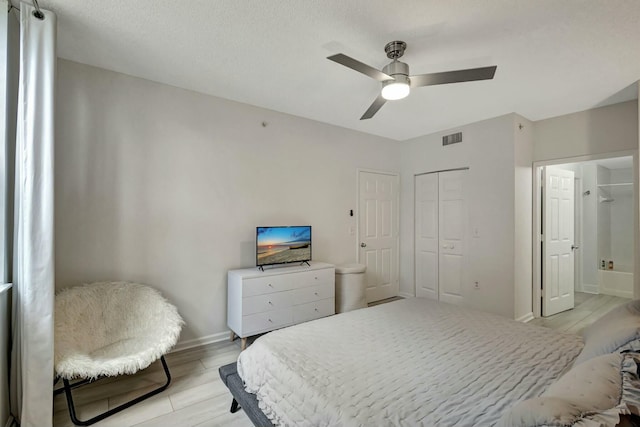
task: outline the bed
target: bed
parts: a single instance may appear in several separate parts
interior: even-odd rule
[[[465,426],[527,425],[523,420],[539,417],[539,405],[552,407],[552,419],[558,415],[557,404],[564,402],[567,392],[561,389],[558,396],[544,396],[558,379],[572,368],[584,345],[581,337],[509,320],[499,316],[424,299],[412,298],[341,314],[272,332],[256,340],[237,360],[237,375],[246,395],[231,392],[238,398],[251,398],[243,405],[258,406],[263,417],[255,425],[264,425],[266,418],[274,425],[299,426]],[[590,371],[603,371],[612,377],[610,384],[627,375],[625,389],[635,387],[635,371],[624,375],[613,368],[632,370],[636,360],[616,353],[622,359],[608,360],[605,368],[587,366]],[[616,409],[607,413],[608,421],[637,412],[630,406],[640,406],[640,398],[620,398]],[[592,381],[583,374],[568,387],[574,391],[576,381]],[[568,406],[575,413],[579,404],[572,401]],[[537,418],[534,425],[544,425]],[[579,415],[589,412],[582,408]]]

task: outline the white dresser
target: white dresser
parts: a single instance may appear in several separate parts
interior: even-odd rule
[[[228,271],[228,306],[227,310],[228,325],[232,332],[231,337],[232,341],[237,336],[242,338],[242,348],[246,348],[246,338],[255,335],[283,327],[335,314],[335,272],[334,265],[312,261],[311,265],[273,268],[262,271],[256,268],[234,270]]]

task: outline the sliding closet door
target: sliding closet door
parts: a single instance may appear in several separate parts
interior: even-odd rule
[[[460,170],[439,173],[439,265],[438,269],[439,275],[439,300],[450,303],[460,303],[463,297],[462,289],[467,279],[466,257],[467,245],[467,234],[466,229],[468,213],[465,199],[467,170]]]
[[[439,247],[438,235],[439,223],[438,218],[439,214],[438,209],[439,202],[438,197],[438,173],[434,173],[415,176],[415,270],[416,296],[438,299],[438,281]]]

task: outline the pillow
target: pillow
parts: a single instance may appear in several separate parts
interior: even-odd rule
[[[640,300],[635,300],[615,308],[610,311],[585,329],[583,335],[585,346],[574,362],[574,366],[592,358],[601,355],[614,352],[631,351],[640,351]]]
[[[552,385],[539,397],[526,400],[514,405],[501,419],[497,426],[524,427],[552,426],[611,427],[617,426],[623,416],[640,415],[640,384],[637,363],[640,363],[640,353],[610,353],[589,360],[573,368]]]

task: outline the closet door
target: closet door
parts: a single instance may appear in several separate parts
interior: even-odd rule
[[[444,172],[439,173],[439,265],[438,269],[439,275],[439,300],[450,303],[460,303],[463,297],[463,285],[466,280],[467,273],[465,256],[467,248],[467,208],[465,199],[467,170],[460,170],[456,171]]]
[[[438,197],[438,173],[415,175],[415,272],[416,296],[438,299],[438,266],[439,262],[438,219],[439,214],[438,209],[439,202]]]

